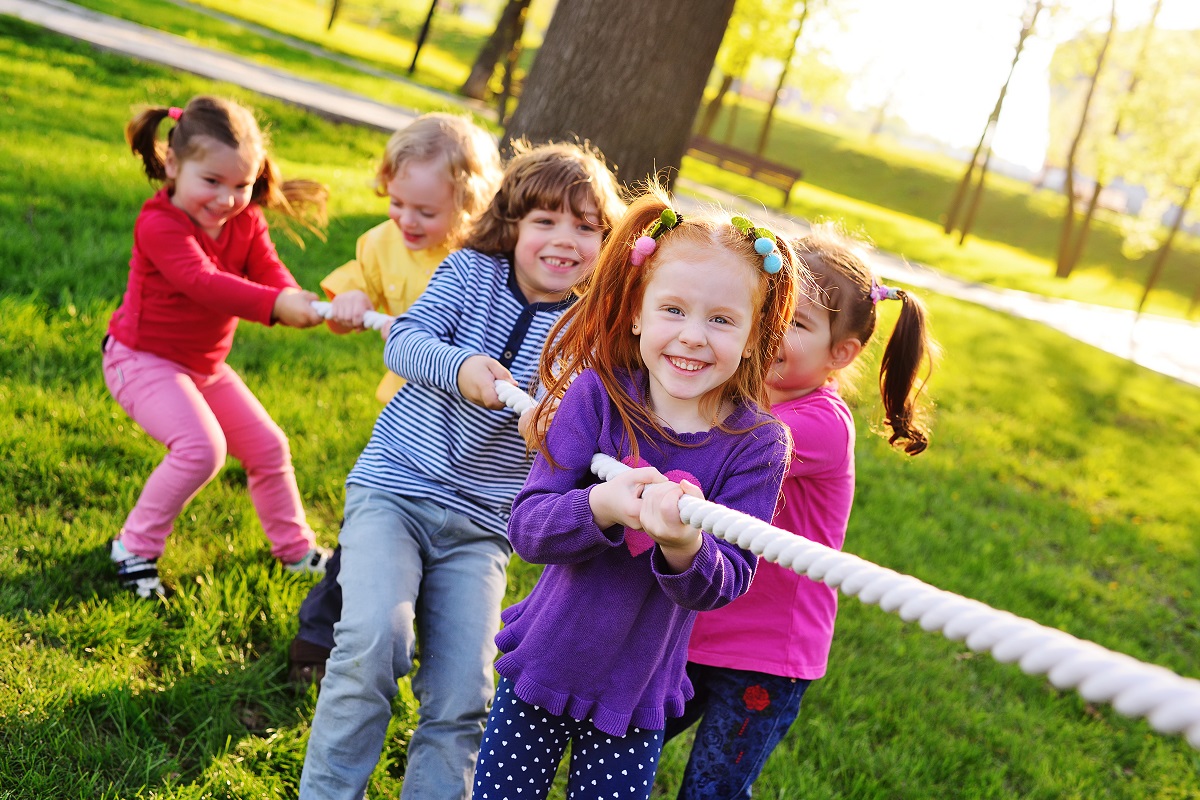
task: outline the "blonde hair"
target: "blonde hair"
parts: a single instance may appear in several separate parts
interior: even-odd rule
[[[473,221],[487,206],[500,183],[501,165],[497,143],[489,133],[464,116],[435,112],[422,115],[390,137],[377,171],[374,189],[379,196],[387,196],[387,185],[411,163],[432,161],[444,157],[447,168],[446,176],[452,185],[455,211],[446,242],[452,250],[460,246]]]
[[[212,140],[240,151],[247,148],[260,165],[251,193],[251,202],[284,216],[284,232],[299,244],[304,245],[287,221],[294,220],[319,236],[327,223],[326,206],[329,191],[322,184],[308,180],[282,180],[277,167],[268,154],[268,140],[251,110],[231,100],[203,95],[192,98],[181,111],[159,106],[142,109],[125,127],[125,136],[132,152],[142,160],[145,173],[151,181],[160,181],[170,191],[174,186],[166,171],[166,155],[169,148],[179,162],[204,156],[206,140]],[[167,117],[174,117],[175,123],[163,141],[158,138],[158,126]]]

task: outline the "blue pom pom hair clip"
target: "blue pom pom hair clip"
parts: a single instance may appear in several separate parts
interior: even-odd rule
[[[753,239],[755,252],[763,257],[763,269],[769,274],[775,274],[779,272],[783,264],[782,256],[777,247],[775,234],[768,228],[754,225],[748,218],[739,215],[734,217],[730,220],[731,224],[741,232]]]

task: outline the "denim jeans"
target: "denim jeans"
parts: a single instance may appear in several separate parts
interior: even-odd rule
[[[361,798],[383,747],[398,679],[412,669],[418,633],[420,638],[419,666],[411,685],[419,706],[419,721],[407,750],[407,766],[401,798],[467,798],[493,685],[494,644],[511,548],[505,538],[432,501],[404,497],[358,486],[347,486],[345,522],[341,533],[342,569],[338,580],[344,597],[341,616],[334,629],[334,645],[318,698],[300,785],[300,798],[328,800]]]
[[[696,720],[701,720],[676,800],[749,800],[752,787],[767,759],[798,715],[802,698],[811,681],[777,676],[763,673],[700,665],[688,662],[687,671],[696,693],[687,704],[683,717],[668,720],[666,734],[668,739],[684,731]]]

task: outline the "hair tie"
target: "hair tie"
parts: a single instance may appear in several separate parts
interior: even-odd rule
[[[178,121],[182,115],[183,109],[179,107],[173,106],[168,109],[168,116],[174,120]]]
[[[636,267],[642,266],[647,258],[656,250],[658,238],[664,233],[672,229],[683,221],[683,216],[667,206],[661,213],[658,219],[649,226],[644,234],[635,241],[631,248],[630,263]]]
[[[881,300],[895,300],[900,299],[900,290],[894,287],[890,287],[872,280],[872,286],[869,294],[874,306]]]
[[[779,272],[783,264],[782,257],[777,247],[775,234],[769,229],[761,226],[757,227],[747,218],[739,215],[732,218],[730,222],[735,228],[752,239],[755,251],[763,258],[763,269],[769,274],[775,274]]]

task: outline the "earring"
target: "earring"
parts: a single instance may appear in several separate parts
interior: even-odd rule
[[[632,333],[636,335],[637,334],[639,333],[639,327],[638,323],[634,323],[632,326]]]

